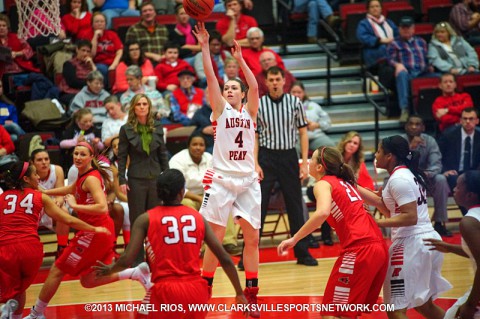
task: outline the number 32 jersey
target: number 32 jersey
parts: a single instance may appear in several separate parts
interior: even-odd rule
[[[43,212],[42,193],[36,190],[26,188],[23,190],[8,190],[0,195],[0,246],[7,242],[15,240],[35,239],[39,240],[38,231],[37,232],[39,219]]]
[[[417,224],[412,226],[392,227],[392,240],[403,237],[408,237],[416,234],[433,231],[433,228],[429,216],[428,211],[426,190],[417,180],[410,170],[405,166],[397,166],[393,171],[382,193],[383,201],[389,210],[392,218],[400,213],[399,207],[408,203],[416,202],[417,206]]]
[[[243,105],[240,110],[236,110],[227,102],[223,111],[216,121],[212,121],[212,125],[214,129],[214,135],[215,143],[214,145],[212,167],[216,170],[227,172],[232,175],[248,175],[255,171],[254,156],[253,154],[254,150],[256,124],[251,117],[246,108]]]
[[[152,273],[152,282],[157,282],[163,278],[189,276],[195,275],[200,276],[200,267],[198,258],[203,240],[205,236],[205,227],[202,216],[195,209],[181,205],[176,206],[158,206],[148,211],[149,223],[146,247],[147,257],[150,262]]]

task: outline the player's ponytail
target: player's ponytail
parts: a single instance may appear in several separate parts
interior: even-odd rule
[[[342,155],[339,150],[333,147],[321,147],[317,149],[318,155],[317,159],[318,163],[323,165],[326,175],[333,175],[344,180],[352,185],[356,184],[355,174],[351,166],[345,163]]]
[[[394,155],[396,159],[396,166],[401,165],[406,165],[418,181],[425,189],[429,188],[426,182],[426,178],[423,172],[419,168],[420,154],[414,150],[410,150],[408,141],[400,135],[396,135],[387,137],[382,140],[382,147],[386,153],[390,153]]]
[[[157,194],[158,198],[162,201],[164,206],[170,206],[178,204],[178,195],[185,187],[185,179],[182,172],[176,169],[167,169],[160,174],[157,179]]]
[[[28,162],[19,161],[11,164],[1,173],[5,181],[5,185],[6,185],[8,189],[12,189],[23,190],[26,184],[22,177],[27,176],[31,176],[33,168]]]

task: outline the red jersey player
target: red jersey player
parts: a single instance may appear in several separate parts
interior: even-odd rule
[[[294,247],[297,242],[318,228],[326,220],[335,230],[339,238],[342,249],[341,255],[337,260],[331,273],[325,290],[323,304],[364,304],[371,305],[375,304],[383,284],[388,265],[388,251],[380,230],[373,219],[363,207],[364,203],[355,187],[355,176],[352,168],[343,162],[343,158],[340,152],[332,147],[322,147],[315,151],[310,162],[309,173],[319,181],[313,186],[317,204],[315,213],[293,237],[283,241],[278,247],[278,253],[283,256],[289,248]],[[354,318],[361,315],[361,311],[344,311],[339,308],[332,312],[322,312],[323,315],[345,318]]]
[[[109,180],[108,174],[103,167],[99,165],[94,156],[93,146],[85,142],[79,142],[74,150],[73,157],[74,164],[78,171],[78,177],[75,183],[67,186],[44,191],[48,195],[64,195],[67,202],[72,209],[77,212],[80,219],[97,226],[103,226],[109,230],[110,234],[93,234],[80,231],[69,244],[50,270],[49,274],[41,290],[35,305],[32,309],[30,314],[25,319],[41,318],[49,302],[56,292],[64,275],[80,276],[80,282],[84,288],[91,288],[123,279],[129,279],[138,280],[147,291],[151,286],[148,265],[143,263],[134,268],[127,269],[118,274],[97,279],[91,267],[99,260],[109,263],[113,258],[113,247],[115,239],[113,222],[108,213],[107,203],[104,184],[104,180]]]
[[[108,266],[100,262],[96,268],[99,275],[109,275],[130,266],[146,238],[148,244],[147,255],[152,267],[152,281],[154,285],[151,289],[150,304],[156,307],[157,311],[148,313],[148,319],[185,318],[201,319],[206,317],[207,312],[189,312],[188,304],[207,304],[209,297],[207,283],[201,276],[198,258],[203,239],[219,260],[236,291],[236,299],[237,303],[247,304],[247,300],[244,296],[234,264],[228,254],[223,248],[202,216],[195,210],[180,204],[185,192],[185,180],[182,173],[175,169],[167,169],[157,178],[157,186],[158,198],[163,202],[163,206],[158,206],[148,211],[137,218],[133,226],[131,240],[125,252],[116,263]],[[170,309],[158,309],[159,305],[177,305]]]
[[[9,301],[2,311],[1,318],[21,318],[25,302],[26,291],[36,276],[43,260],[43,246],[38,235],[38,223],[43,212],[53,219],[64,223],[69,226],[85,232],[107,234],[107,229],[103,227],[95,227],[67,214],[58,207],[51,198],[37,190],[39,179],[35,166],[31,166],[26,162],[15,162],[3,174],[8,188],[0,197],[0,265],[0,303],[5,303],[10,299],[15,299],[18,303],[16,311],[8,310],[17,303]]]

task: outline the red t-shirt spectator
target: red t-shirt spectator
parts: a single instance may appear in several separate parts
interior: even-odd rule
[[[277,66],[285,70],[284,62],[280,56],[275,52],[269,48],[264,47],[260,50],[256,50],[251,48],[242,48],[242,55],[246,63],[253,73],[253,74],[257,74],[261,72],[262,68],[260,62],[260,56],[263,52],[267,51],[271,52],[275,55],[276,63],[277,61]],[[243,73],[240,69],[239,76],[244,79]]]
[[[158,78],[157,85],[157,89],[162,92],[166,90],[169,84],[174,84],[178,86],[180,85],[178,77],[178,73],[183,70],[187,69],[191,71],[195,74],[193,67],[189,63],[182,59],[178,59],[177,62],[173,64],[167,63],[165,59],[162,59],[158,65],[154,68],[155,74]]]
[[[78,36],[81,31],[90,29],[91,27],[92,14],[86,11],[84,16],[78,19],[71,14],[67,14],[62,17],[61,20],[62,23],[68,36],[71,36],[75,40]]]
[[[461,114],[463,110],[468,107],[473,107],[473,102],[471,96],[467,93],[455,93],[449,97],[444,95],[437,97],[433,104],[432,109],[433,115],[439,124],[440,131],[443,131],[447,128],[456,124],[460,122]],[[448,113],[447,113],[441,117],[437,117],[437,111],[444,108],[448,109]]]
[[[235,31],[235,40],[245,39],[247,36],[247,32],[249,28],[254,27],[258,27],[257,21],[252,17],[245,15],[241,14],[237,22],[237,27]],[[227,32],[230,24],[231,18],[226,15],[218,21],[216,25],[216,29],[224,36]]]
[[[123,45],[121,41],[116,32],[109,30],[104,30],[103,34],[98,40],[97,50],[94,58],[94,62],[104,64],[110,66],[113,62],[115,58],[117,50],[123,49]],[[79,39],[85,39],[91,41],[93,37],[94,33],[93,28],[88,29],[80,32],[78,36]]]

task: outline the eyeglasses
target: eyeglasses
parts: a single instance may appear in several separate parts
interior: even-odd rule
[[[262,38],[260,37],[250,37],[247,39],[252,40],[259,40]]]
[[[140,48],[130,48],[129,50],[130,52],[135,51],[140,51]]]
[[[262,63],[270,61],[273,61],[275,59],[273,58],[264,58],[266,59],[261,59],[260,62]]]

